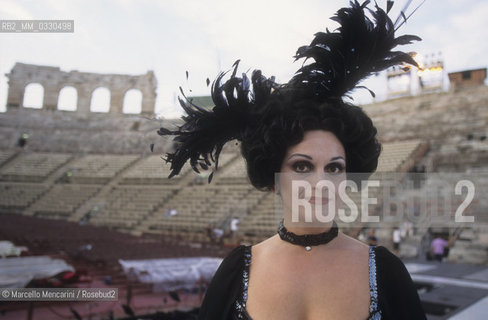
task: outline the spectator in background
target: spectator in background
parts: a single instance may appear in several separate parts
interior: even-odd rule
[[[431,244],[431,254],[434,259],[440,261],[438,262],[442,262],[443,258],[447,255],[445,255],[446,248],[449,248],[449,242],[439,235],[437,235],[434,239]]]
[[[399,255],[400,251],[400,246],[402,238],[400,229],[396,226],[393,231],[393,248],[396,255]]]
[[[423,255],[425,255],[426,260],[432,260],[431,251],[430,249],[433,237],[432,229],[430,226],[427,230],[422,236],[418,249],[418,258],[423,258]]]
[[[413,224],[409,220],[405,220],[402,225],[401,232],[401,237],[404,238],[408,238],[412,236],[413,236],[414,232],[413,228]]]
[[[207,236],[210,243],[214,243],[216,241],[215,234],[213,230],[213,224],[209,222],[206,227],[205,230],[205,232]]]
[[[236,239],[238,228],[239,219],[235,218],[232,218],[230,224],[231,238],[234,243],[236,240]]]
[[[165,219],[167,217],[174,216],[178,214],[178,211],[176,209],[172,208],[168,208],[166,211],[165,216],[164,214]]]
[[[376,246],[378,244],[378,240],[376,236],[375,235],[375,230],[372,228],[370,228],[368,234],[367,241],[366,241],[369,246]]]

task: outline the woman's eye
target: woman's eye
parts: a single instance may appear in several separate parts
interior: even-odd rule
[[[326,171],[332,174],[340,174],[344,172],[344,167],[342,164],[338,163],[332,163],[326,166]]]
[[[293,164],[292,167],[295,172],[302,173],[310,172],[312,168],[311,164],[310,164],[306,162],[297,162]]]

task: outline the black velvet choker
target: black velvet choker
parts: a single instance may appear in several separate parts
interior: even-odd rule
[[[317,234],[313,234],[297,235],[293,233],[288,231],[285,226],[284,227],[283,218],[280,222],[278,229],[278,233],[281,239],[292,244],[302,246],[308,251],[310,251],[312,246],[315,246],[328,243],[335,238],[338,234],[338,227],[335,221],[329,231]]]

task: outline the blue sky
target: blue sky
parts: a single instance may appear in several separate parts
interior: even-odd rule
[[[74,19],[76,32],[67,34],[16,34],[0,33],[0,112],[5,110],[7,80],[4,74],[9,72],[16,62],[55,66],[59,66],[63,71],[77,70],[87,72],[132,74],[143,74],[148,70],[154,70],[158,81],[156,111],[168,117],[178,114],[179,109],[173,102],[180,86],[196,95],[208,94],[205,78],[214,79],[219,71],[229,69],[235,60],[241,59],[241,70],[259,68],[267,75],[275,75],[279,81],[287,81],[299,66],[292,58],[297,47],[308,43],[316,32],[327,28],[334,29],[337,25],[328,19],[339,8],[347,5],[349,1],[337,0],[266,0],[199,0],[130,0],[74,1],[42,0],[35,1],[15,0],[0,0],[0,19]],[[413,33],[422,37],[423,41],[403,49],[428,54],[442,52],[447,72],[486,67],[488,60],[488,29],[483,27],[484,21],[488,15],[488,1],[460,0],[428,0],[401,29],[400,33]],[[365,83],[375,91],[381,100],[385,95],[385,83],[382,77],[374,77]],[[366,91],[354,94],[357,103],[366,103],[371,101]],[[396,1],[394,8],[400,9],[406,1]],[[377,0],[380,6],[385,7],[386,0]],[[190,76],[188,81],[184,75],[187,70]]]

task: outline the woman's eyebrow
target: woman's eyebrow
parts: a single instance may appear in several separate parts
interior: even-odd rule
[[[303,154],[298,153],[291,155],[288,159],[288,160],[292,158],[293,157],[297,156],[301,156],[311,160],[313,160],[313,158],[311,156]]]
[[[299,156],[304,157],[308,159],[313,160],[313,158],[311,156],[304,154],[297,153],[292,155],[288,158],[288,160],[292,158],[292,157]],[[338,160],[341,159],[345,161],[344,157],[340,156],[338,156],[331,158],[330,161]]]
[[[329,160],[332,161],[336,160],[341,159],[345,161],[344,157],[340,156],[336,156],[338,157],[334,157]]]

